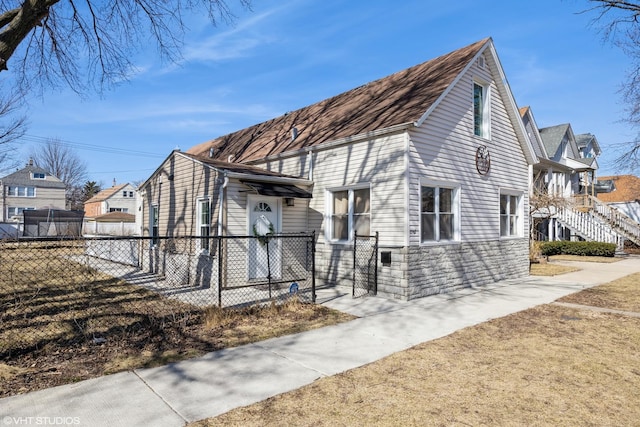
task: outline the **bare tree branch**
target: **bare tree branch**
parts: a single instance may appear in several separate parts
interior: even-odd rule
[[[44,169],[64,182],[66,186],[67,205],[70,206],[74,204],[74,193],[76,188],[81,186],[86,179],[87,175],[87,167],[85,162],[80,159],[73,149],[56,139],[49,139],[41,149],[31,149],[30,156],[36,165]]]
[[[602,33],[604,40],[608,41],[619,47],[631,60],[631,66],[627,73],[626,79],[621,86],[620,93],[625,106],[626,116],[621,120],[635,127],[640,127],[640,2],[630,1],[600,0],[587,0],[592,6],[580,13],[596,13],[591,22]],[[617,144],[616,149],[618,153],[614,164],[621,170],[628,170],[632,171],[640,168],[640,134],[635,140]]]
[[[163,60],[175,61],[179,59],[186,27],[183,15],[187,13],[206,13],[213,25],[221,21],[230,22],[235,18],[226,0],[94,0],[0,0],[0,72],[7,69],[10,59],[12,72],[19,76],[22,83],[33,86],[34,82],[46,87],[67,85],[80,94],[93,84],[99,92],[106,86],[127,78],[133,69],[132,54],[148,45],[150,39],[154,41]],[[250,0],[232,0],[245,8],[250,8]]]

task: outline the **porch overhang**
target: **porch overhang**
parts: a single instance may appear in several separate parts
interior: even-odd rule
[[[265,196],[272,196],[286,198],[296,198],[307,199],[312,198],[312,194],[308,191],[291,184],[266,182],[247,180],[240,180],[240,182],[255,191],[257,194]]]

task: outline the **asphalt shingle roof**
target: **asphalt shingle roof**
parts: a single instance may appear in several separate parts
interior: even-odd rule
[[[455,51],[311,105],[264,122],[192,147],[186,152],[197,155],[207,155],[213,148],[213,159],[226,160],[231,156],[234,162],[257,160],[267,157],[349,137],[418,121],[451,84],[460,73],[491,39],[487,38]],[[294,127],[298,137],[292,138]]]
[[[21,186],[30,186],[42,188],[58,188],[63,189],[67,187],[64,183],[44,169],[34,165],[27,165],[27,166],[0,179],[4,185]],[[31,179],[33,173],[44,173],[47,179]]]

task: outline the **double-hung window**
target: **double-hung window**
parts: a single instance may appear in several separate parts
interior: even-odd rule
[[[521,210],[521,195],[507,194],[500,194],[500,237],[514,237],[522,235],[521,228],[522,217]]]
[[[211,206],[209,198],[203,198],[197,200],[197,222],[198,232],[201,237],[200,242],[200,249],[209,250],[210,245],[210,241],[211,215],[210,208]]]
[[[485,85],[478,82],[474,82],[473,87],[473,105],[474,135],[487,139],[489,139],[489,131],[490,127],[489,118],[489,89],[488,85]]]
[[[458,189],[453,187],[422,185],[421,190],[421,242],[426,243],[430,242],[453,241],[458,239],[458,224],[459,220],[458,207]]]
[[[339,241],[344,242],[351,241],[356,233],[359,235],[370,235],[370,229],[371,214],[370,209],[370,188],[348,189],[330,192],[329,236],[331,241]]]

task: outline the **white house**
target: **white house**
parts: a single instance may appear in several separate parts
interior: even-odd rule
[[[317,275],[321,284],[338,284],[351,279],[354,236],[378,233],[380,259],[376,260],[380,295],[406,300],[528,274],[528,220],[531,167],[537,160],[491,38],[487,38],[455,51],[314,104],[196,146],[183,153],[175,150],[140,188],[142,198],[141,211],[146,235],[172,236],[182,234],[251,235],[258,228],[268,228],[274,232],[317,231]]]

